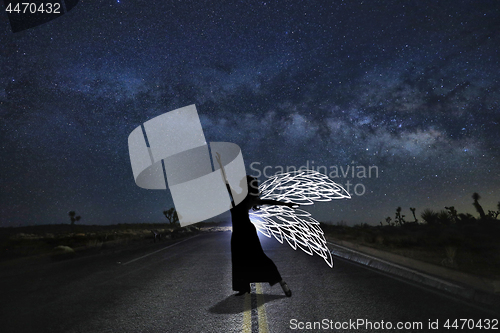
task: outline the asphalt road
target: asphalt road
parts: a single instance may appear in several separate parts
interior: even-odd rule
[[[261,240],[265,251],[276,264],[294,294],[291,298],[285,297],[279,285],[255,284],[251,295],[235,297],[231,288],[230,231],[197,235],[173,245],[164,243],[135,250],[10,269],[2,266],[0,274],[0,333],[43,332],[218,332],[441,332],[466,331],[473,332],[496,331],[500,328],[499,314],[473,306],[438,292],[406,282],[341,259],[335,259],[335,268],[331,269],[317,256],[310,256],[261,235]],[[397,329],[397,325],[406,325],[407,329]],[[448,319],[450,330],[444,327]],[[476,326],[481,319],[482,329]],[[438,329],[429,329],[430,323]]]

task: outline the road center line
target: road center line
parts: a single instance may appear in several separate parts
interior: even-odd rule
[[[243,322],[242,333],[250,333],[252,332],[251,313],[251,295],[250,293],[246,293],[244,297],[245,297],[244,301],[244,305]]]
[[[122,266],[127,265],[131,263],[147,257],[162,251],[167,249],[184,242],[191,239],[199,236],[200,235],[196,235],[186,239],[173,244],[161,249],[150,253],[134,259],[127,262],[121,264]]]
[[[251,283],[251,293],[245,294],[244,303],[243,319],[242,330],[243,333],[268,333],[268,329],[267,318],[265,308],[264,296],[262,292],[262,287],[261,283]]]
[[[262,293],[262,287],[260,283],[256,283],[257,302],[258,316],[258,321],[259,333],[268,333],[268,328],[266,312],[265,307],[264,296]]]

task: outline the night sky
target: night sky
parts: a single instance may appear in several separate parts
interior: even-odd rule
[[[269,175],[286,166],[326,167],[333,180],[346,187],[349,180],[352,199],[319,204],[307,208],[318,221],[377,224],[401,206],[406,217],[411,216],[410,207],[416,207],[418,216],[426,208],[440,210],[447,206],[475,215],[471,195],[478,191],[484,210],[494,210],[500,198],[500,4],[498,0],[400,1],[179,1],[81,1],[72,11],[46,24],[13,34],[6,13],[0,15],[0,133],[1,226],[69,223],[68,211],[73,210],[82,217],[80,224],[168,222],[161,212],[173,206],[169,191],[140,189],[134,182],[127,146],[130,132],[144,122],[166,112],[196,103],[207,141],[227,141],[240,145],[248,174],[257,175],[266,166]],[[373,165],[371,179],[356,172]],[[337,166],[339,178],[331,173]]]

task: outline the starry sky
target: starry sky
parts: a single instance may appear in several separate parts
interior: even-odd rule
[[[11,31],[7,15],[0,15],[0,177],[1,181],[0,226],[69,223],[68,211],[73,210],[83,218],[77,223],[92,224],[167,222],[161,211],[173,206],[169,191],[144,190],[135,185],[129,159],[127,141],[130,132],[145,121],[169,111],[196,103],[207,141],[227,141],[240,145],[248,174],[257,175],[267,166],[268,175],[288,166],[324,167],[335,182],[349,188],[353,199],[320,204],[307,208],[318,221],[379,224],[400,205],[407,217],[412,215],[408,207],[416,207],[417,216],[426,208],[439,210],[452,205],[460,212],[476,214],[472,205],[471,193],[479,192],[484,210],[495,209],[500,197],[500,34],[500,4],[497,0],[339,1],[195,1],[81,0],[73,10],[49,23],[17,33]],[[371,166],[377,167],[364,177],[358,171]]]

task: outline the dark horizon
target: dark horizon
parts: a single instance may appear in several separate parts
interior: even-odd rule
[[[331,179],[344,186],[350,181],[352,198],[306,207],[317,221],[378,224],[401,206],[406,217],[411,215],[409,207],[416,207],[418,216],[426,207],[438,211],[452,205],[459,212],[476,215],[471,194],[479,192],[484,210],[495,210],[500,197],[500,93],[498,56],[500,7],[493,1],[446,1],[437,3],[425,1],[330,2],[308,1],[203,4],[169,1],[158,4],[137,4],[127,1],[81,1],[70,12],[46,24],[13,34],[5,14],[0,22],[0,113],[2,120],[0,226],[69,223],[68,211],[77,211],[81,224],[156,223],[167,221],[161,211],[174,206],[169,191],[142,190],[134,183],[126,140],[132,130],[149,119],[181,107],[196,104],[207,142],[232,142],[240,146],[248,175],[255,175],[266,167],[312,165],[329,167],[336,166],[378,167],[378,177],[360,177],[351,174]]]

